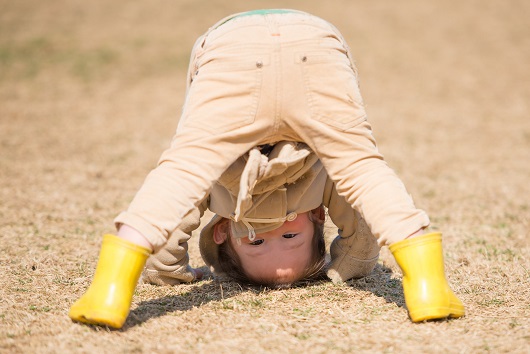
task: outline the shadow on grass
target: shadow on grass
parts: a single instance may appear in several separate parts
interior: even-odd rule
[[[393,270],[381,264],[377,264],[375,268],[369,276],[363,278],[350,280],[345,283],[353,289],[368,291],[379,297],[384,298],[387,303],[394,303],[400,307],[405,307],[405,303],[403,291],[402,281],[399,279],[392,278]]]
[[[125,331],[130,328],[140,325],[150,319],[163,316],[169,313],[180,311],[187,311],[213,301],[218,303],[244,292],[253,292],[257,294],[261,293],[267,289],[241,285],[233,281],[229,281],[215,278],[209,273],[208,267],[202,267],[205,275],[202,281],[196,283],[179,285],[185,289],[175,290],[175,295],[170,295],[140,302],[137,307],[130,312],[125,324],[121,330]]]
[[[270,288],[239,285],[237,282],[215,279],[210,275],[199,283],[182,285],[188,289],[174,292],[176,294],[140,302],[136,308],[131,311],[124,326],[121,330],[125,331],[133,327],[138,326],[150,319],[164,316],[169,313],[181,311],[187,311],[213,301],[220,302],[244,292],[252,292],[256,294],[261,294],[275,290]],[[372,273],[366,277],[349,281],[345,284],[354,289],[370,292],[379,297],[384,298],[386,302],[395,304],[400,307],[405,307],[401,280],[392,278],[392,270],[378,263]],[[295,284],[292,288],[312,286],[329,282],[329,280],[316,280]]]

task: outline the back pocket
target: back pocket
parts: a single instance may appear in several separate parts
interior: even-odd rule
[[[225,55],[207,58],[201,58],[197,71],[193,76],[193,80],[190,86],[184,107],[182,117],[179,126],[199,128],[213,133],[224,132],[248,125],[254,122],[261,91],[263,68],[270,64],[268,56],[256,55],[237,56],[234,52],[229,55]]]
[[[306,95],[313,119],[320,121],[341,130],[346,130],[355,126],[366,119],[366,114],[356,75],[347,56],[342,52],[334,50],[326,51],[302,52],[295,53],[295,63],[301,66],[306,90]]]

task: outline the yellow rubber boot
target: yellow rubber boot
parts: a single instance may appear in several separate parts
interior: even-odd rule
[[[450,288],[445,275],[442,248],[442,238],[440,233],[430,233],[425,235],[411,238],[392,244],[389,248],[403,272],[403,285],[405,301],[412,321],[417,322],[450,317],[455,318],[463,316],[465,312],[463,305]]]
[[[142,270],[151,251],[135,244],[113,235],[105,235],[103,241],[98,262],[92,284],[82,297],[72,305],[69,315],[73,320],[89,324],[104,325],[114,328],[122,328],[129,312],[133,294]]]

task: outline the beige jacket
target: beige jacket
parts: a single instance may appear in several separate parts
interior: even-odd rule
[[[379,247],[375,238],[362,218],[344,199],[338,195],[321,162],[305,144],[293,142],[280,142],[273,146],[264,146],[254,148],[231,165],[213,187],[207,198],[194,210],[185,217],[180,227],[171,236],[166,246],[148,260],[143,277],[144,281],[157,284],[175,284],[192,281],[194,277],[188,264],[187,243],[192,233],[200,224],[200,219],[207,207],[216,214],[209,224],[203,228],[199,245],[204,261],[215,272],[219,272],[217,264],[217,246],[212,238],[213,226],[223,218],[230,219],[232,235],[237,238],[247,237],[251,239],[257,234],[273,230],[280,226],[287,220],[292,220],[299,213],[303,213],[324,205],[332,221],[338,228],[338,236],[331,245],[331,261],[328,272],[329,277],[336,282],[369,274],[377,262]]]

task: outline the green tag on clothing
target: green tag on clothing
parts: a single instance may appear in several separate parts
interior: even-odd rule
[[[261,9],[259,10],[254,10],[243,13],[238,15],[237,17],[247,16],[254,15],[258,15],[275,14],[290,13],[294,12],[293,10],[279,9]]]

